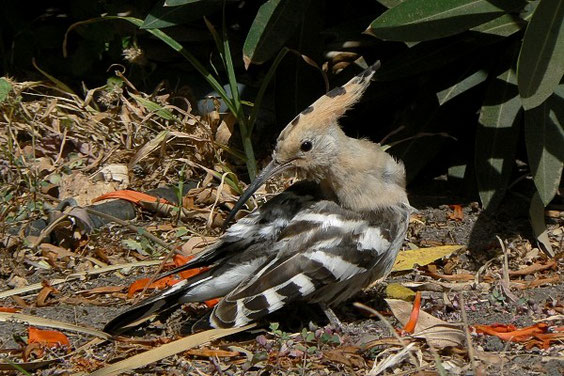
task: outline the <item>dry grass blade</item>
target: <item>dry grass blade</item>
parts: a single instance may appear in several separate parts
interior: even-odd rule
[[[54,286],[69,281],[81,278],[90,275],[95,275],[113,271],[139,267],[158,265],[162,262],[158,260],[152,261],[142,261],[124,264],[112,265],[106,267],[98,268],[83,272],[73,273],[69,275],[65,278],[48,281],[49,285]],[[31,285],[0,292],[0,300],[14,295],[18,295],[42,289],[44,285],[41,283],[37,283]]]
[[[405,360],[409,355],[416,343],[410,343],[399,352],[390,356],[383,360],[379,363],[375,363],[368,375],[373,376],[379,375],[387,369],[396,366]]]
[[[140,161],[148,155],[153,151],[160,147],[166,141],[169,136],[169,131],[162,131],[151,140],[141,147],[134,156],[128,163],[128,169],[130,170]]]
[[[92,376],[105,376],[118,374],[123,372],[145,366],[152,363],[195,347],[224,337],[230,335],[241,332],[256,326],[256,323],[239,328],[221,329],[213,329],[191,335],[145,352],[141,353],[98,370],[90,374]]]
[[[55,320],[48,319],[34,316],[16,313],[6,313],[0,312],[0,321],[5,322],[17,322],[40,326],[72,331],[86,334],[105,339],[109,339],[111,336],[104,332],[98,330],[80,326]]]

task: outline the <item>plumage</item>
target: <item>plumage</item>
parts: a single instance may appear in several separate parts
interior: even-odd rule
[[[376,143],[347,137],[337,124],[338,118],[359,99],[377,68],[376,64],[343,86],[332,90],[301,113],[281,132],[271,162],[241,197],[227,220],[231,219],[235,213],[267,178],[288,168],[295,168],[305,180],[297,183],[227,229],[219,241],[184,266],[168,274],[195,267],[210,266],[210,270],[175,285],[171,288],[138,304],[108,323],[105,331],[116,332],[127,325],[160,310],[184,303],[222,298],[205,320],[207,325],[214,327],[231,327],[244,325],[279,309],[291,302],[302,301],[329,306],[339,304],[370,284],[387,277],[405,236],[411,211],[405,190],[405,174],[403,165],[384,152]]]

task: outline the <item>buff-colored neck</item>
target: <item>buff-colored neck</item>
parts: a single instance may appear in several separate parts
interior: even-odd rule
[[[362,210],[371,211],[402,204],[409,204],[405,188],[405,170],[403,165],[381,149],[379,145],[369,141],[350,138],[343,134],[341,151],[336,158],[335,163],[322,183],[324,187],[329,188],[341,206],[355,211]]]

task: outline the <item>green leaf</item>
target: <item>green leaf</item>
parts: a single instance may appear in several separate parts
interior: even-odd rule
[[[8,95],[12,90],[12,85],[4,78],[0,78],[0,103],[4,102],[8,96]]]
[[[217,2],[221,0],[171,0],[167,0],[163,3],[165,7],[173,7],[180,6],[188,4],[196,4],[201,5],[212,2]]]
[[[457,34],[496,18],[509,11],[522,7],[527,3],[520,1],[505,2],[497,0],[451,0],[447,1],[433,0],[407,0],[385,12],[370,24],[366,32],[381,39],[397,41],[421,41],[435,39]]]
[[[500,36],[507,37],[517,32],[523,28],[527,24],[525,20],[521,18],[517,17],[513,14],[504,14],[504,15],[495,19],[470,29],[472,31],[488,34],[491,34]]]
[[[437,97],[441,106],[448,101],[480,84],[486,80],[488,75],[487,71],[479,70],[463,79],[457,83],[450,87],[437,93]]]
[[[149,111],[156,114],[160,117],[166,120],[171,120],[175,119],[175,118],[171,111],[161,106],[161,105],[150,100],[134,94],[130,94],[131,97],[135,99],[135,101],[144,107]]]
[[[553,198],[557,191],[561,180],[564,156],[564,117],[564,85],[560,85],[553,96],[539,106],[525,112],[525,138],[529,162],[529,164],[538,193],[544,205],[547,206]],[[560,91],[560,95],[556,94]]]
[[[538,192],[533,195],[530,206],[529,211],[529,215],[533,231],[535,237],[538,242],[539,247],[547,254],[552,257],[555,255],[551,245],[550,240],[548,236],[545,221],[545,214],[544,210],[545,208]]]
[[[246,69],[251,63],[260,64],[268,60],[278,52],[292,35],[299,24],[302,17],[309,4],[309,0],[269,0],[260,7],[248,33],[243,48],[243,58]]]
[[[521,122],[518,116],[521,107],[516,84],[516,75],[511,65],[489,84],[480,113],[475,146],[475,163],[479,192],[483,207],[490,210],[495,208],[504,196],[514,164],[514,159]],[[506,56],[501,56],[500,61],[503,63],[512,62],[518,50],[514,46]]]
[[[564,0],[541,0],[534,13],[525,33],[518,63],[518,83],[523,107],[527,110],[538,106],[550,96],[560,81],[564,73]]]
[[[168,4],[160,2],[153,7],[145,19],[141,27],[142,29],[163,28],[184,24],[203,17],[220,9],[221,5],[221,1],[201,1],[197,2],[191,1],[184,4],[177,4],[178,6],[167,6]]]
[[[383,62],[382,67],[375,75],[374,79],[380,81],[390,81],[413,76],[426,71],[435,70],[454,62],[462,57],[475,55],[477,50],[495,42],[499,41],[500,37],[484,34],[475,34],[477,35],[466,38],[453,37],[439,40],[420,43],[398,54],[393,58]]]
[[[387,8],[392,8],[397,6],[406,0],[377,0],[378,2],[379,3]]]
[[[128,248],[139,252],[144,252],[143,247],[141,243],[133,239],[124,239],[123,241],[122,239],[122,244]]]

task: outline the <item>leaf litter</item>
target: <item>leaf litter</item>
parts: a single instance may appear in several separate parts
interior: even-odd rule
[[[107,319],[140,296],[141,291],[170,285],[189,275],[172,276],[166,281],[153,280],[159,269],[179,264],[211,243],[220,235],[221,223],[245,186],[235,174],[245,162],[232,157],[241,154],[234,140],[232,120],[217,114],[203,118],[167,95],[145,95],[128,85],[112,95],[110,101],[99,102],[91,92],[84,101],[77,95],[63,94],[40,82],[12,82],[11,100],[3,102],[0,137],[0,158],[3,186],[0,192],[1,229],[0,298],[1,369],[12,369],[12,362],[29,370],[45,368],[72,373],[111,374],[135,369],[140,373],[221,374],[225,369],[234,374],[299,374],[326,375],[338,373],[383,374],[429,372],[442,368],[455,375],[469,371],[470,350],[476,355],[478,371],[498,372],[500,359],[516,375],[531,366],[517,361],[525,356],[562,357],[563,293],[561,248],[563,232],[562,211],[550,209],[547,239],[557,256],[550,260],[530,241],[512,233],[503,237],[507,263],[498,244],[489,247],[492,257],[477,263],[467,247],[471,228],[481,214],[474,203],[423,207],[411,220],[410,233],[390,278],[356,297],[377,308],[378,315],[367,316],[345,304],[336,311],[345,323],[345,333],[336,331],[314,314],[284,314],[241,334],[220,338],[238,331],[206,332],[179,339],[181,328],[217,302],[189,305],[167,317],[158,317],[127,336],[110,339],[99,330]],[[74,226],[67,216],[49,233],[31,233],[33,221],[46,220],[65,199],[74,199],[77,205],[89,205],[100,195],[106,199],[125,199],[137,203],[136,220],[111,223],[89,234]],[[259,202],[290,185],[295,179],[289,176],[269,184],[255,196]],[[148,189],[167,186],[177,191],[172,201],[145,194]],[[56,339],[32,340],[35,330],[57,332]],[[297,328],[273,324],[276,318],[285,325],[305,318]],[[416,316],[412,301],[419,293],[422,299]],[[464,335],[465,323],[471,330],[471,350]],[[146,237],[149,229],[166,247]],[[61,343],[61,353],[50,348],[51,343]],[[466,310],[468,323],[462,322],[461,309]],[[194,184],[182,193],[182,184]],[[464,292],[464,301],[459,299],[457,293]],[[169,257],[169,248],[177,248]],[[550,367],[549,361],[539,366]]]

